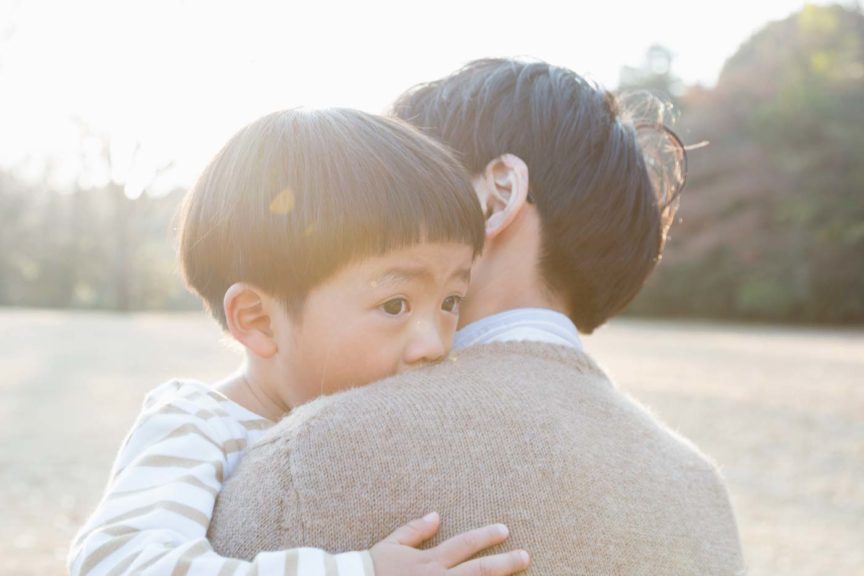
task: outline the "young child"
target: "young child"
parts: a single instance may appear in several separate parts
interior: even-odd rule
[[[258,553],[251,562],[217,556],[206,537],[216,497],[247,448],[290,409],[312,399],[441,360],[449,350],[474,259],[483,248],[484,222],[473,190],[461,167],[437,144],[395,121],[347,110],[281,111],[257,120],[236,134],[210,163],[186,198],[181,216],[180,261],[185,280],[225,330],[246,350],[242,369],[212,386],[189,380],[169,381],[148,394],[142,411],[117,456],[104,497],[73,543],[69,558],[71,575],[131,574],[392,575],[507,575],[527,568],[528,556],[522,550],[468,561],[471,556],[506,539],[507,529],[500,524],[461,534],[428,551],[415,549],[437,531],[440,519],[434,513],[405,525],[368,551],[331,555],[313,548]]]

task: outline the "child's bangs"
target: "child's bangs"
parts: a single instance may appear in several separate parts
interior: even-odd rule
[[[184,204],[180,252],[181,265],[188,287],[200,294],[222,326],[226,326],[222,300],[231,283],[248,282],[284,299],[290,310],[298,310],[309,291],[352,261],[423,242],[451,242],[471,245],[476,256],[482,250],[485,224],[474,191],[462,166],[439,144],[397,121],[350,110],[331,109],[319,111],[281,111],[259,119],[236,134],[207,167]]]
[[[301,156],[290,153],[286,189],[292,198],[275,197],[272,204],[276,210],[291,206],[286,225],[293,238],[286,246],[294,258],[302,255],[304,274],[316,284],[351,261],[424,242],[451,242],[470,245],[477,255],[482,250],[484,235],[483,217],[472,186],[463,168],[438,144],[396,121],[345,111],[328,110],[315,124],[313,133],[307,133]]]
[[[483,250],[484,224],[480,205],[464,168],[439,144],[397,121],[348,110],[331,110],[285,113],[278,145],[264,152],[263,173],[270,175],[263,188],[273,192],[264,198],[269,215],[265,224],[256,234],[261,241],[255,255],[247,254],[251,281],[284,297],[294,310],[309,291],[350,262],[423,242],[451,242],[472,246],[475,256]]]

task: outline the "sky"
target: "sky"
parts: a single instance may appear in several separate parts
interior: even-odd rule
[[[445,75],[472,59],[491,56],[539,58],[572,69],[613,89],[617,85],[621,66],[639,66],[648,47],[657,42],[673,51],[672,72],[689,84],[713,85],[726,58],[767,22],[784,18],[804,5],[800,0],[728,0],[724,1],[620,0],[613,2],[566,0],[499,1],[469,0],[335,2],[331,1],[99,0],[0,0],[0,168],[59,186],[76,180],[83,185],[97,185],[109,178],[126,183],[130,197],[147,187],[155,192],[190,183],[222,144],[241,126],[271,111],[298,106],[346,106],[380,113],[404,88]],[[95,168],[100,142],[110,142],[115,162],[113,174]]]

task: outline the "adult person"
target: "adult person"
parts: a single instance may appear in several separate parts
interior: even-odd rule
[[[493,520],[507,524],[512,534],[508,544],[529,550],[535,574],[599,574],[730,575],[744,572],[735,519],[716,465],[617,388],[582,348],[578,332],[589,333],[626,307],[659,261],[684,177],[684,151],[676,136],[646,111],[631,118],[624,102],[569,70],[544,63],[494,59],[475,61],[446,78],[410,89],[394,104],[394,113],[450,146],[469,171],[486,218],[486,247],[475,265],[453,352],[446,362],[311,402],[296,409],[248,454],[220,497],[209,534],[217,551],[246,558],[261,550],[313,545],[336,551],[367,548],[394,526],[432,507],[443,519],[441,538]]]

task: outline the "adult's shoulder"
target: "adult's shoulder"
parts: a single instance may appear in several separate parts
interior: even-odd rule
[[[287,436],[296,437],[306,432],[325,432],[347,427],[365,428],[373,421],[376,428],[384,423],[397,424],[426,418],[433,414],[450,418],[492,406],[498,413],[517,412],[544,396],[542,403],[555,400],[547,397],[551,387],[560,395],[568,389],[575,395],[614,393],[614,385],[594,360],[583,351],[563,346],[530,342],[507,342],[473,346],[453,353],[443,362],[393,376],[375,383],[319,398],[296,409],[270,430],[262,442],[274,442]]]
[[[243,552],[250,525],[268,526],[252,539],[273,549],[312,543],[339,550],[367,548],[403,521],[434,508],[449,520],[442,538],[493,520],[504,521],[514,529],[515,542],[535,552],[540,573],[565,573],[576,548],[592,558],[612,542],[624,542],[659,573],[698,573],[666,568],[681,561],[691,567],[708,562],[706,556],[737,557],[737,537],[728,497],[715,467],[691,444],[673,432],[615,386],[591,358],[580,351],[548,344],[512,343],[476,346],[457,353],[443,363],[320,399],[299,408],[267,432],[263,442],[252,448],[220,497],[210,534],[218,548],[224,540],[243,543],[225,552]],[[708,554],[705,542],[724,551]],[[732,573],[706,569],[705,574]],[[672,555],[668,542],[677,542]]]
[[[453,352],[443,362],[397,375],[368,386],[352,389],[341,394],[326,398],[319,403],[320,409],[334,409],[356,402],[382,402],[406,405],[421,399],[426,401],[439,400],[444,403],[455,395],[460,398],[473,397],[479,401],[501,399],[498,392],[515,385],[533,395],[534,388],[552,382],[569,382],[573,391],[589,382],[606,387],[612,386],[611,381],[593,359],[584,351],[565,346],[534,342],[501,342],[473,346]],[[487,395],[494,392],[493,397]]]

